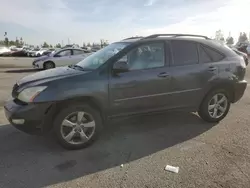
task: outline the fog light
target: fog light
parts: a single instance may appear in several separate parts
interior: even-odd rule
[[[15,124],[24,124],[25,120],[23,119],[12,119],[12,122]]]

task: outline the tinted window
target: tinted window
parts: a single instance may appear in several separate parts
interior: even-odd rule
[[[221,61],[224,57],[223,55],[216,51],[208,47],[203,46],[203,47],[205,51],[211,59],[213,62]]]
[[[201,45],[199,48],[199,52],[200,62],[203,63],[207,63],[212,62],[212,60],[208,54],[207,54],[205,50]]]
[[[186,41],[172,41],[172,46],[174,61],[174,65],[177,66],[186,65],[197,64],[198,62],[198,57],[197,44],[192,42]]]
[[[131,51],[126,55],[121,58],[121,61],[126,61],[128,64],[130,68],[128,69],[133,70],[137,70],[148,69],[152,68],[163,67],[165,63],[164,43],[152,43],[150,44],[148,44],[140,46],[136,48]]]
[[[82,50],[73,50],[73,55],[79,55],[84,54],[84,51]]]

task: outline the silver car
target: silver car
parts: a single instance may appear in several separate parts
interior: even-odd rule
[[[40,57],[35,59],[34,60],[32,64],[34,68],[39,69],[49,69],[57,67],[70,65],[75,64],[79,62],[92,53],[87,53],[82,49],[71,48],[67,48],[65,49],[61,49],[53,52],[45,56]]]

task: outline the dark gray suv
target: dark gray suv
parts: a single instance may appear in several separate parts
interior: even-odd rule
[[[24,77],[15,84],[12,93],[13,100],[6,102],[5,109],[6,116],[12,125],[21,130],[30,134],[43,134],[53,130],[62,146],[69,149],[77,149],[85,147],[94,141],[101,131],[107,119],[121,116],[125,116],[177,109],[185,109],[192,112],[197,112],[202,119],[209,122],[217,122],[221,120],[227,115],[231,103],[236,103],[243,95],[248,83],[244,79],[246,68],[244,59],[228,48],[204,36],[177,34],[159,34],[141,38],[130,38],[111,44],[88,57],[75,65],[43,71]]]

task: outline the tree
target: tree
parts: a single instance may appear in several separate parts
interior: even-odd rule
[[[91,47],[91,44],[89,43],[88,42],[87,47]]]
[[[17,36],[16,38],[16,42],[15,43],[17,44],[15,44],[18,48],[20,45],[19,40]]]
[[[50,44],[49,47],[52,48],[54,47]]]
[[[86,47],[86,45],[83,41],[83,47]]]
[[[20,37],[20,45],[23,45],[24,44],[23,39],[24,38]]]
[[[108,45],[108,41],[103,39],[100,40],[101,44],[101,48],[102,48]]]
[[[230,36],[226,39],[226,44],[229,45],[233,45],[234,43],[234,38]]]
[[[244,31],[243,34],[241,31],[239,38],[238,37],[238,42],[247,42],[248,40],[247,35]]]
[[[221,30],[217,30],[215,33],[215,40],[219,41],[220,43],[224,43],[225,41],[225,39],[222,31]]]
[[[49,46],[45,41],[42,46],[44,48],[48,48]]]
[[[9,46],[15,46],[16,44],[16,42],[12,40],[10,41],[9,42]]]
[[[57,48],[61,48],[61,44],[60,43],[56,44],[55,48],[56,47]]]
[[[8,37],[5,37],[4,45],[5,44],[7,47],[9,45],[9,41]]]

